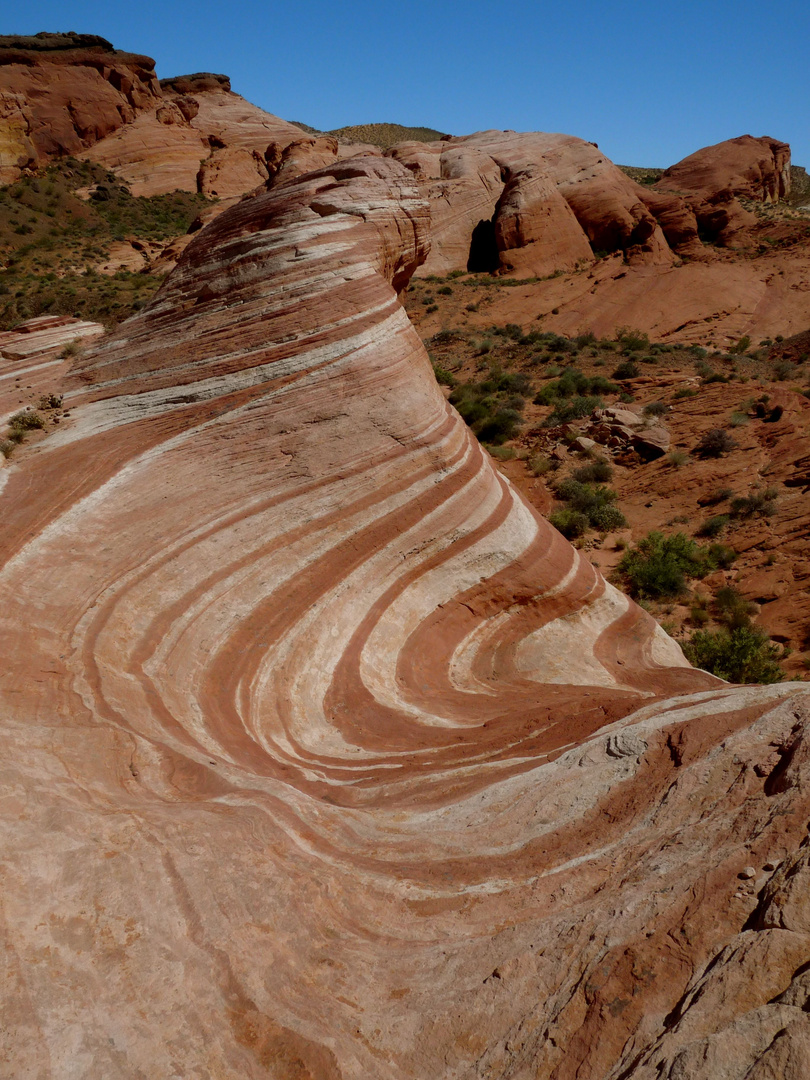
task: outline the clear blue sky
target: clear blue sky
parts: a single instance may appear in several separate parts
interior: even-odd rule
[[[426,125],[458,135],[489,127],[566,132],[594,141],[617,163],[664,167],[703,146],[742,134],[769,135],[792,144],[794,163],[810,168],[810,113],[807,80],[810,45],[810,3],[806,0],[685,0],[665,5],[629,0],[560,0],[554,4],[527,0],[410,0],[336,3],[323,0],[221,2],[32,0],[6,8],[0,33],[33,33],[41,29],[99,33],[119,48],[154,56],[160,77],[205,70],[229,74],[235,91],[274,114],[328,129],[354,123],[382,121]]]

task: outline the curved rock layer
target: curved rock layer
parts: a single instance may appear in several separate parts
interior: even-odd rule
[[[526,1077],[709,1077],[716,1060],[739,1062],[726,1077],[766,1077],[765,1066],[807,1060],[807,955],[808,698],[802,684],[736,689],[687,667],[675,645],[517,495],[446,403],[396,295],[427,253],[428,209],[399,163],[368,157],[325,168],[239,203],[197,235],[152,303],[76,364],[64,389],[71,419],[38,444],[20,448],[0,477],[0,606],[6,625],[6,662],[0,680],[5,1008],[0,1061],[15,1077],[122,1076],[325,1078]]]

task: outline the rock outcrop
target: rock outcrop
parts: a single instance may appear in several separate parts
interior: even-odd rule
[[[755,138],[749,135],[743,135],[699,150],[667,169],[656,185],[660,190],[689,195],[710,196],[722,191],[764,202],[777,202],[790,194],[791,173],[790,168],[791,154],[789,145],[769,137]]]
[[[429,209],[400,163],[369,157],[329,165],[238,203],[195,236],[151,304],[79,359],[62,387],[69,416],[56,433],[18,451],[0,474],[0,608],[7,628],[0,690],[3,856],[4,1067],[16,1077],[202,1075],[353,1080],[488,1076],[592,1079],[707,1076],[718,1057],[731,1080],[806,1063],[809,936],[805,859],[810,790],[808,690],[801,684],[736,689],[692,668],[647,614],[616,591],[515,492],[445,401],[396,294],[428,254]]]
[[[40,167],[54,157],[79,153],[133,121],[141,112],[157,105],[162,97],[154,69],[154,61],[147,57],[120,52],[101,37],[73,34],[40,34],[30,38],[12,36],[0,37],[0,184],[8,184],[18,178],[22,169]]]
[[[431,144],[407,143],[385,151],[412,170],[432,208],[432,249],[422,274],[443,273],[456,269],[513,272],[518,276],[539,276],[572,269],[593,260],[594,253],[620,251],[635,261],[669,265],[674,260],[657,220],[644,203],[641,188],[626,176],[591,143],[566,135],[490,131]]]

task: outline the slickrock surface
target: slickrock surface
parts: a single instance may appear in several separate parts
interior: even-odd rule
[[[60,355],[68,345],[72,349],[102,336],[105,328],[99,324],[64,316],[41,316],[20,325],[14,330],[0,333],[0,420],[4,420],[21,409],[36,404],[41,395],[51,393],[57,389],[70,365],[70,359]],[[0,487],[6,477],[0,470]]]
[[[736,689],[691,669],[647,614],[622,597],[514,491],[446,403],[396,294],[427,255],[428,211],[407,170],[394,161],[366,158],[329,166],[241,202],[198,233],[151,304],[76,363],[64,387],[71,420],[38,444],[21,447],[0,475],[0,607],[5,627],[0,699],[3,845],[3,1070],[16,1077],[465,1078],[717,1078],[804,1074],[807,1067],[810,934],[806,828],[810,817],[809,696],[802,684]]]

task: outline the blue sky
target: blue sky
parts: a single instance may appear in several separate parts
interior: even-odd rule
[[[664,6],[627,0],[563,0],[557,3],[484,0],[400,0],[396,3],[312,0],[223,3],[96,0],[28,0],[3,16],[1,33],[32,33],[42,29],[99,33],[121,48],[154,56],[160,77],[203,70],[227,73],[235,90],[272,113],[327,129],[354,123],[383,121],[426,125],[458,135],[489,127],[566,132],[597,142],[609,157],[621,164],[665,166],[703,146],[742,134],[767,135],[792,143],[794,163],[810,168],[810,113],[807,88],[810,4],[799,0],[685,0]]]

